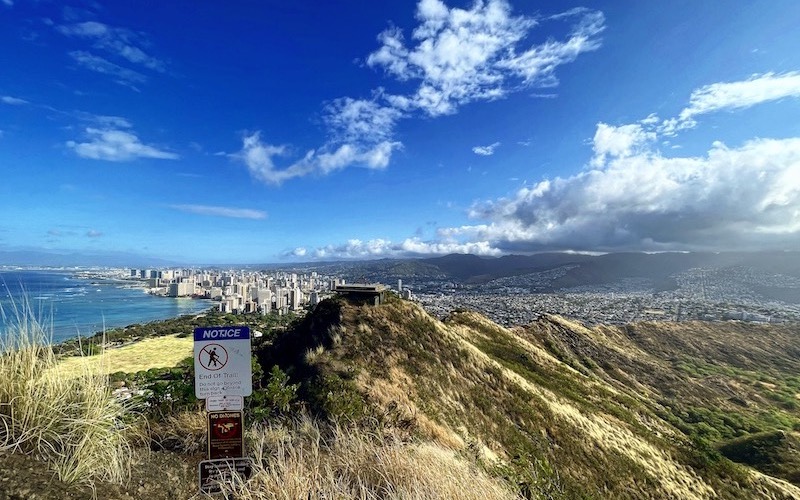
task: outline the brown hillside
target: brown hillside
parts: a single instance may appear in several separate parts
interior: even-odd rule
[[[322,399],[336,394],[335,388],[352,387],[361,400],[332,397],[320,406],[335,411],[371,409],[382,419],[411,428],[417,433],[461,452],[474,453],[487,467],[541,494],[567,497],[664,498],[698,498],[754,496],[781,498],[800,497],[800,488],[725,459],[715,448],[726,439],[750,433],[791,428],[800,422],[796,407],[783,400],[797,384],[798,353],[792,340],[798,334],[794,327],[757,326],[730,323],[642,324],[591,329],[556,316],[547,316],[527,327],[509,331],[476,313],[458,310],[442,323],[414,304],[395,300],[379,307],[355,306],[329,301],[296,329],[277,341],[267,358],[288,365],[296,378],[305,378],[309,392],[314,385],[328,388]]]

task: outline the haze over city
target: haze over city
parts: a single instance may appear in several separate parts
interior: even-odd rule
[[[196,4],[169,2],[153,5],[1,1],[0,42],[6,58],[0,78],[0,191],[5,216],[0,224],[0,252],[62,252],[146,256],[187,263],[244,263],[429,256],[459,253],[493,256],[546,251],[799,250],[800,242],[800,57],[793,32],[800,23],[800,5],[785,0],[723,7],[714,2],[627,3],[617,2],[398,2]]]

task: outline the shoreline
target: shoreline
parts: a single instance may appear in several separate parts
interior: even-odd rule
[[[0,317],[0,334],[27,318],[37,320],[46,331],[49,343],[55,345],[79,338],[91,338],[111,330],[162,321],[172,320],[188,315],[205,314],[215,306],[212,300],[194,297],[179,297],[186,300],[163,300],[177,298],[148,293],[144,283],[117,278],[110,271],[67,269],[5,269],[0,269],[0,281],[5,286],[0,294],[0,306],[5,310],[5,317]]]

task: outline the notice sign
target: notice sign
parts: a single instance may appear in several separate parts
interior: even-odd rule
[[[243,457],[244,453],[244,443],[243,420],[242,412],[238,411],[232,411],[228,412],[208,412],[208,458],[212,460],[218,459]]]
[[[252,392],[252,379],[250,329],[246,326],[215,326],[215,327],[194,328],[194,358],[195,380],[195,394],[198,399],[205,399],[212,396],[232,395],[239,396],[250,396]]]
[[[199,464],[199,482],[200,492],[208,494],[220,493],[222,490],[220,484],[225,483],[230,484],[236,480],[245,481],[252,475],[252,461],[248,458],[237,458],[235,459],[209,460],[203,461]]]

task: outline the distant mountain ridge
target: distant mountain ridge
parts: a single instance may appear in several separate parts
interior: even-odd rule
[[[562,253],[549,253],[529,255],[508,255],[496,258],[462,254],[453,254],[441,257],[421,259],[420,263],[437,269],[449,277],[468,283],[479,283],[502,277],[527,274],[569,265],[573,266],[564,277],[554,282],[554,287],[563,287],[610,282],[621,278],[637,277],[660,281],[673,274],[699,267],[722,268],[737,266],[751,267],[764,272],[800,276],[800,252],[772,252],[680,253],[676,252],[654,253],[632,253],[593,255]]]

